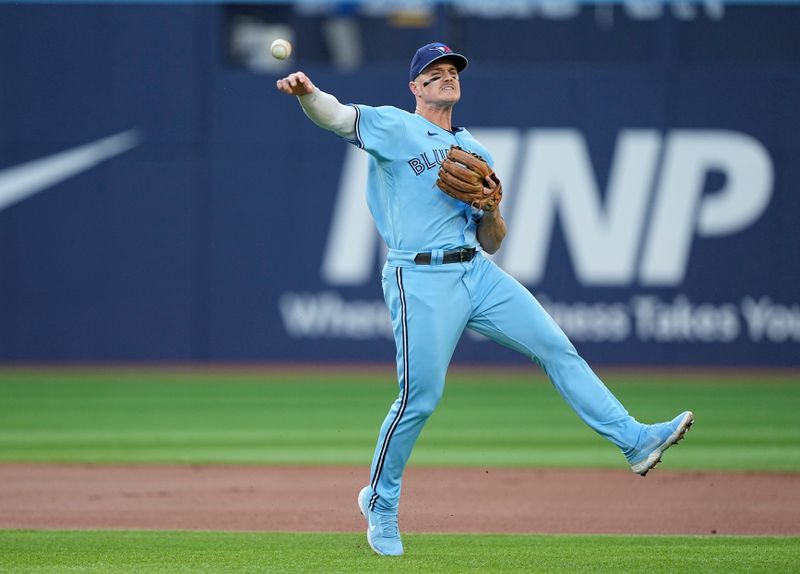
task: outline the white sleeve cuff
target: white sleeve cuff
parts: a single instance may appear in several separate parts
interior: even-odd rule
[[[356,110],[351,106],[343,105],[332,95],[315,88],[313,92],[308,94],[297,97],[306,115],[317,125],[325,129],[332,131],[344,139],[353,140],[355,136]]]

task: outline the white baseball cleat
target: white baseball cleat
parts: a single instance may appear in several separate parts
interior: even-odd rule
[[[626,457],[631,466],[632,471],[640,475],[644,476],[659,463],[663,454],[666,449],[680,441],[691,427],[694,421],[694,417],[692,411],[685,411],[671,421],[646,426],[636,448],[630,453]]]
[[[362,489],[358,496],[358,505],[362,515],[367,519],[367,540],[373,551],[380,555],[397,556],[404,554],[398,526],[397,514],[380,514],[369,509],[369,499],[372,489],[368,486]]]

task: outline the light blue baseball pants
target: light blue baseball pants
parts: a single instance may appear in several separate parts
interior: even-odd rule
[[[579,355],[564,333],[527,289],[478,252],[472,262],[400,267],[385,265],[382,276],[384,295],[390,311],[397,350],[397,366],[400,391],[381,428],[371,468],[371,509],[380,512],[393,512],[398,508],[403,472],[414,445],[425,423],[436,407],[443,394],[446,372],[454,350],[465,328],[470,328],[505,346],[520,352],[541,365],[558,391],[587,425],[625,451],[635,447],[643,425],[635,420],[611,393]]]

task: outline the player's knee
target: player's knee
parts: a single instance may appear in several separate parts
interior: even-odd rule
[[[437,402],[426,402],[418,404],[415,410],[418,416],[422,418],[427,418],[431,416],[435,410],[438,404],[438,400]]]
[[[558,362],[578,357],[577,350],[565,334],[559,332],[549,337],[543,341],[537,350],[533,359],[546,364],[552,362]]]
[[[410,415],[422,418],[427,418],[432,415],[439,403],[442,397],[442,390],[436,389],[425,389],[424,391],[413,394],[407,406]]]

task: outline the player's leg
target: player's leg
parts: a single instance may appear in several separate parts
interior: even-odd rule
[[[399,555],[404,552],[399,532],[397,513],[404,469],[420,431],[442,397],[446,370],[456,344],[466,324],[469,311],[469,297],[461,281],[462,274],[458,268],[396,268],[385,266],[383,277],[385,299],[390,310],[397,347],[397,365],[400,393],[382,424],[371,467],[370,484],[362,489],[358,496],[358,505],[368,524],[367,539],[372,549],[381,555]]]
[[[468,278],[473,287],[476,310],[468,326],[502,344],[523,353],[541,365],[556,388],[582,420],[597,432],[618,446],[630,461],[635,472],[646,473],[657,461],[644,468],[633,465],[640,452],[646,452],[648,457],[660,447],[658,454],[679,439],[691,423],[691,413],[681,415],[670,423],[663,423],[672,426],[656,429],[657,425],[644,425],[635,420],[596,375],[555,322],[527,289],[491,262],[482,257],[475,260],[475,266]]]
[[[391,314],[397,349],[397,371],[400,393],[382,424],[371,468],[369,508],[379,512],[396,512],[399,501],[403,472],[414,445],[425,423],[436,407],[443,393],[446,372],[454,350],[468,319],[470,305],[468,293],[461,281],[463,270],[457,267],[441,266],[429,268],[396,268],[386,266],[383,276],[384,295]]]

